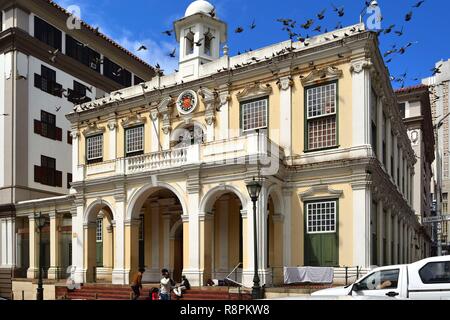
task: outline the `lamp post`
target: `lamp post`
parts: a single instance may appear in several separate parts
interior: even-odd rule
[[[44,251],[42,248],[42,229],[45,227],[46,223],[46,218],[40,213],[35,216],[35,218],[39,232],[39,268],[38,279],[37,296],[37,300],[43,300],[43,289],[42,276],[43,262],[44,258],[43,256]]]
[[[262,290],[260,284],[260,279],[258,273],[258,268],[257,245],[257,232],[256,209],[256,203],[258,200],[262,185],[253,178],[253,180],[247,184],[247,189],[251,199],[253,203],[253,218],[254,240],[254,269],[255,267],[253,282],[252,295],[253,299],[262,299]]]
[[[375,0],[374,0],[368,5],[370,6],[367,6],[361,11],[360,16],[360,23],[364,22],[363,21],[363,18],[364,16],[367,12],[367,8],[371,8],[374,9],[378,7],[378,2]]]

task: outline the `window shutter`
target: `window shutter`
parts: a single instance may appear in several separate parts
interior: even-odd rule
[[[60,171],[55,171],[55,187],[62,187],[62,172]]]
[[[71,187],[71,185],[73,178],[71,173],[67,173],[67,188],[70,189]]]
[[[35,87],[40,89],[42,86],[42,80],[40,75],[35,73],[34,76],[34,85]]]
[[[56,128],[56,135],[55,140],[60,141],[62,141],[62,129],[57,127]]]
[[[36,166],[35,164],[34,169],[34,181],[38,183],[41,183],[42,172],[42,168],[40,166]]]
[[[34,120],[34,132],[35,134],[42,135],[42,125],[40,121],[38,120]]]

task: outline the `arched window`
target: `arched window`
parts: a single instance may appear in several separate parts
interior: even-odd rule
[[[204,34],[204,44],[205,42],[204,49],[204,53],[207,55],[211,56],[213,48],[212,49],[213,43],[213,39],[215,38],[210,30]]]
[[[193,53],[194,49],[194,38],[195,34],[190,30],[186,33],[185,39],[186,47],[185,53],[186,51],[186,55],[189,55]]]

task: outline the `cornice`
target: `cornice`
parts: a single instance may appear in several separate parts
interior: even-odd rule
[[[308,48],[302,48],[302,50],[287,53],[273,58],[268,61],[263,61],[244,67],[233,70],[230,78],[230,72],[221,72],[209,75],[183,84],[183,86],[175,85],[146,92],[145,98],[143,94],[125,99],[118,105],[111,102],[94,109],[88,109],[78,114],[71,113],[66,117],[71,121],[81,121],[115,111],[127,110],[133,107],[138,107],[144,105],[148,105],[153,102],[161,99],[161,97],[176,96],[188,87],[196,91],[201,87],[227,87],[230,92],[230,84],[239,81],[245,81],[246,78],[252,78],[263,75],[267,75],[268,71],[268,67],[276,65],[279,70],[293,67],[291,65],[306,65],[311,61],[332,56],[334,54],[329,50],[341,50],[343,46],[348,46],[350,50],[354,47],[366,47],[360,42],[365,40],[370,41],[377,41],[372,32],[363,32],[354,34],[336,41],[332,41]]]

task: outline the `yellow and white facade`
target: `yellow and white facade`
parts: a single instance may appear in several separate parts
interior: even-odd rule
[[[329,34],[320,35],[302,42],[288,41],[233,57],[224,48],[224,56],[220,56],[220,46],[226,41],[227,25],[208,14],[213,7],[205,1],[195,1],[188,9],[185,17],[174,24],[180,45],[180,67],[178,73],[156,77],[150,82],[111,93],[109,97],[79,106],[66,117],[72,122],[74,183],[69,197],[72,231],[72,263],[76,282],[109,281],[115,284],[128,284],[132,273],[142,266],[146,268],[145,281],[158,281],[161,268],[168,268],[176,278],[185,273],[192,285],[204,285],[209,278],[224,278],[241,263],[235,274],[244,285],[251,287],[254,271],[254,254],[253,207],[245,185],[255,177],[264,185],[257,204],[257,242],[259,273],[263,284],[282,283],[284,266],[320,265],[337,267],[382,265],[411,262],[429,254],[427,240],[412,208],[413,180],[415,159],[379,49],[376,34],[358,25],[335,31],[336,39]],[[39,211],[39,206],[24,203],[19,214],[30,215]],[[203,38],[201,46],[192,45]],[[30,258],[35,247],[30,244]]]

